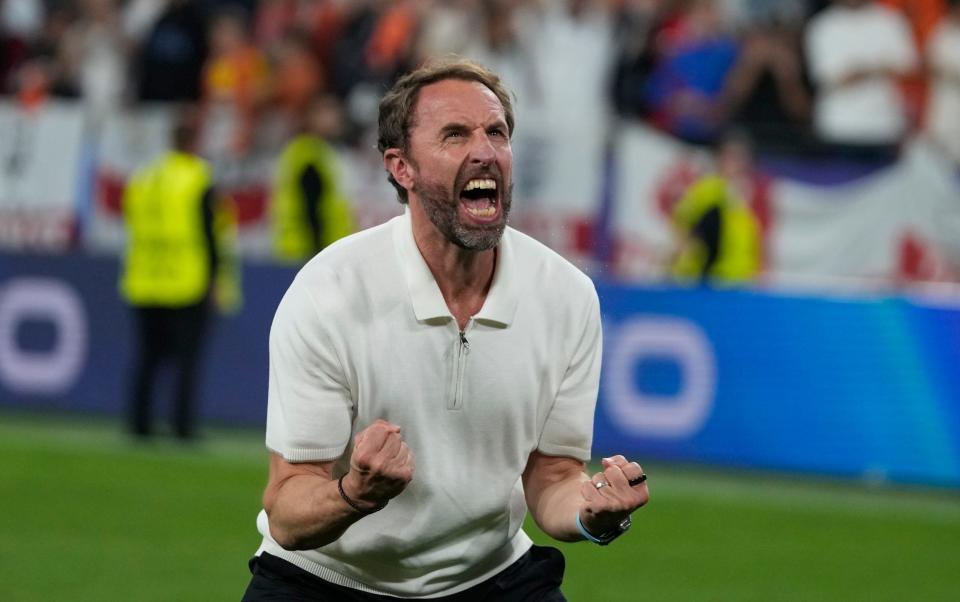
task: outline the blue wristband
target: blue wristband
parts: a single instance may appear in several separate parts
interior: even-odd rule
[[[607,543],[588,532],[582,523],[579,510],[576,515],[576,524],[578,529],[581,534],[585,539],[597,544],[604,545]]]

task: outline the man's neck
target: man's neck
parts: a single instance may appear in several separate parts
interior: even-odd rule
[[[424,215],[412,216],[414,238],[417,246],[438,285],[447,306],[458,323],[461,330],[465,328],[469,318],[479,312],[483,305],[492,282],[496,261],[496,249],[481,251],[475,251],[464,249],[447,240]]]

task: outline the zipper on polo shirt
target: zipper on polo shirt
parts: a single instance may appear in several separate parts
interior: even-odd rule
[[[466,329],[459,331],[459,338],[455,345],[453,356],[454,365],[452,371],[451,393],[447,403],[447,410],[460,410],[463,405],[463,397],[464,379],[466,368],[467,359],[470,349],[470,345],[466,335]]]

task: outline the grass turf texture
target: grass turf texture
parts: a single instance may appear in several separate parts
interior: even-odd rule
[[[134,445],[111,423],[42,418],[0,412],[0,601],[91,600],[170,601],[239,599],[249,577],[245,562],[259,543],[254,522],[267,472],[261,434],[249,431],[214,431],[200,446],[183,448],[166,441]],[[606,549],[589,544],[560,544],[568,563],[564,591],[571,602],[674,601],[957,600],[960,569],[960,498],[956,492],[910,490],[649,464],[653,501],[635,516],[635,529]],[[548,541],[528,521],[528,530],[540,544]]]

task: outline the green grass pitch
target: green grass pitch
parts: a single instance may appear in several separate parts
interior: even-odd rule
[[[7,602],[54,601],[189,601],[238,600],[248,580],[246,561],[259,544],[254,521],[266,475],[266,458],[260,432],[217,430],[200,446],[185,449],[167,441],[135,445],[122,436],[116,424],[0,413],[0,600]],[[635,514],[633,531],[605,549],[585,543],[560,545],[567,557],[566,595],[572,602],[695,601],[960,601],[960,495],[955,491],[933,491],[722,471],[645,462],[651,480],[652,504]],[[528,523],[529,531],[540,544],[547,540]]]

